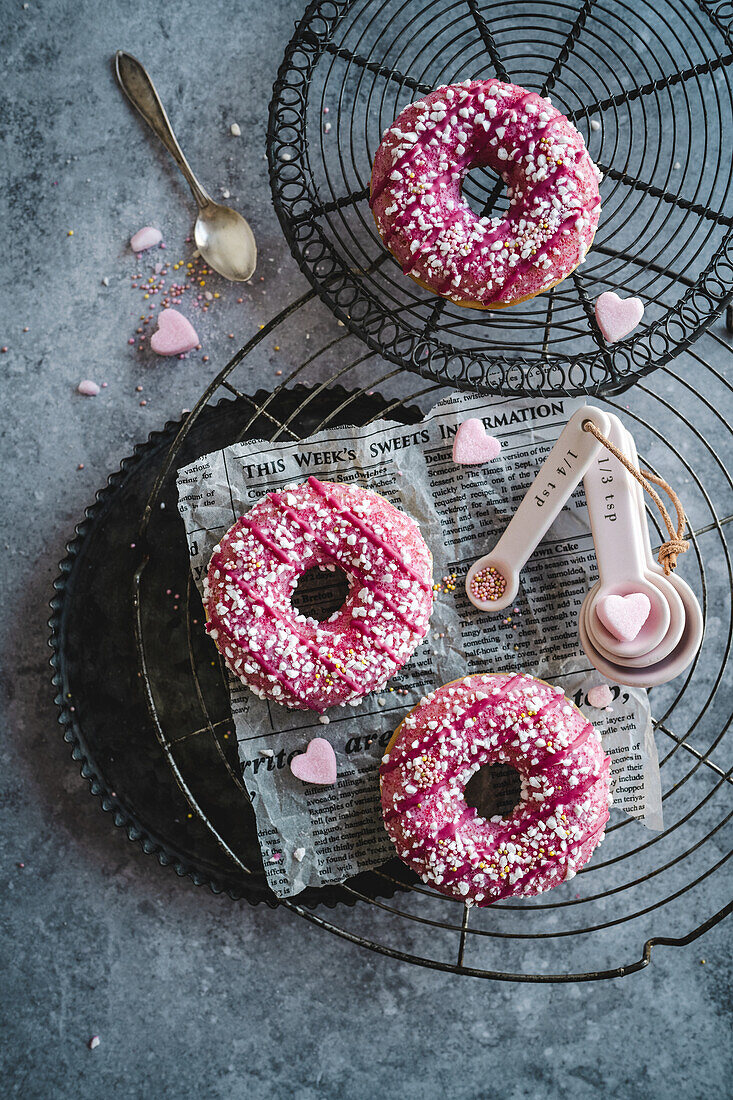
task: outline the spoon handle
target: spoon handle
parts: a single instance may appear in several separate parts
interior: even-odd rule
[[[212,199],[196,178],[175,136],[170,122],[152,81],[144,66],[132,55],[123,51],[117,51],[115,55],[115,72],[122,91],[156,135],[174,159],[187,181],[199,209],[211,203]]]
[[[584,406],[577,410],[571,417],[547,456],[491,555],[513,562],[518,572],[525,565],[577,486],[599,450],[600,445],[594,436],[582,429],[583,422],[591,419],[602,432],[608,431],[608,421],[603,411],[591,406]]]
[[[600,577],[601,585],[605,589],[642,580],[646,566],[642,526],[634,480],[614,455],[604,448],[598,454],[586,473],[584,479],[586,498]],[[609,414],[610,427],[608,438],[623,453],[626,449],[625,430],[620,420],[613,414]]]

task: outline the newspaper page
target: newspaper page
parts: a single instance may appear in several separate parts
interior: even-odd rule
[[[304,441],[275,443],[248,441],[205,456],[178,471],[179,510],[187,533],[194,579],[200,591],[213,548],[236,519],[266,493],[300,483],[313,473],[321,479],[355,483],[378,492],[415,519],[434,557],[435,603],[428,635],[402,670],[380,691],[369,694],[357,705],[330,710],[324,723],[315,712],[291,710],[255,696],[233,676],[228,685],[242,771],[253,806],[268,884],[278,896],[292,896],[306,887],[338,882],[377,866],[394,855],[380,812],[378,769],[383,750],[398,724],[426,693],[451,680],[476,671],[524,671],[558,684],[597,726],[609,757],[615,806],[653,829],[662,829],[661,788],[647,692],[611,684],[614,700],[608,711],[587,707],[587,691],[604,680],[581,651],[577,627],[578,610],[598,574],[582,487],[576,490],[521,574],[520,590],[513,610],[491,614],[477,611],[466,598],[464,582],[468,567],[495,544],[569,417],[582,403],[579,399],[501,400],[462,394],[442,400],[419,424],[409,426],[383,421],[361,428],[332,428]],[[452,462],[452,441],[460,422],[478,416],[502,445],[498,458],[483,466],[458,466]],[[288,766],[316,735],[330,741],[337,757],[338,779],[332,788],[301,783]],[[495,785],[494,796],[513,806],[511,773],[503,782],[487,769],[478,774]],[[300,607],[309,611],[330,594],[321,583],[319,592],[302,595]],[[325,583],[335,584],[334,574],[324,573]]]

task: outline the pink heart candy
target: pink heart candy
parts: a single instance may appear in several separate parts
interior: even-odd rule
[[[77,391],[80,394],[86,396],[95,396],[99,394],[100,388],[98,384],[91,380],[85,379],[78,384]]]
[[[146,226],[137,231],[132,237],[130,241],[130,245],[133,251],[137,253],[144,251],[160,244],[162,237],[161,231],[151,226]]]
[[[316,737],[309,742],[305,752],[294,757],[290,765],[292,773],[299,779],[304,782],[322,785],[331,785],[335,783],[337,778],[337,763],[334,751],[330,743],[323,738]]]
[[[601,684],[591,687],[587,694],[587,700],[589,705],[595,708],[602,709],[608,708],[613,701],[613,695],[610,688],[607,684]]]
[[[452,460],[457,464],[477,465],[493,460],[500,452],[501,446],[498,440],[487,434],[483,421],[477,418],[470,418],[459,425],[453,444]]]
[[[636,637],[651,613],[651,604],[647,595],[643,593],[632,593],[625,596],[609,595],[596,603],[596,613],[599,620],[614,637],[621,641],[633,641]]]
[[[597,300],[595,306],[595,314],[598,325],[605,340],[609,343],[614,343],[629,334],[640,322],[643,316],[644,308],[642,301],[637,297],[622,299],[614,292],[604,292]]]
[[[170,356],[184,353],[198,347],[199,339],[195,330],[190,322],[180,313],[172,308],[162,310],[158,317],[158,327],[151,337],[151,348],[157,354],[164,356]]]

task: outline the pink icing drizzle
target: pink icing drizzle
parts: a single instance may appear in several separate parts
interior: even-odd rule
[[[358,578],[360,585],[368,588],[413,632],[419,631],[417,625],[404,615],[397,605],[387,594],[383,592],[378,584],[365,576],[362,571],[349,562],[344,564],[348,571]],[[301,530],[310,535],[313,539],[329,556],[336,564],[341,564],[341,559],[333,547],[317,535],[309,524],[293,509],[284,503],[279,495],[272,493],[271,498],[276,505],[282,509],[283,513],[295,523]]]
[[[429,590],[431,585],[407,564],[402,557],[377,534],[365,524],[349,509],[336,500],[315,477],[311,476],[308,479],[308,484],[331,505],[333,509],[346,518],[370,541],[377,546],[409,576],[422,587]]]
[[[267,674],[274,677],[277,681],[301,703],[306,704],[307,700],[295,688],[279,671],[276,667],[260,654],[255,652],[251,647],[247,647],[247,655],[260,665]],[[219,616],[213,614],[206,628],[209,634],[213,628],[221,632],[237,645],[243,645],[241,641]]]
[[[252,601],[265,609],[273,618],[287,626],[291,625],[290,621],[268,602],[253,588],[229,569],[221,567],[223,571]],[[340,676],[353,689],[359,691],[360,686],[346,671],[342,669],[329,658],[321,652],[320,647],[309,638],[299,635],[300,643],[313,653],[326,668]]]

